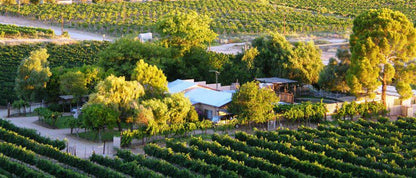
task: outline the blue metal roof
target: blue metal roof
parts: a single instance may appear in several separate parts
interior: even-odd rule
[[[168,83],[168,89],[170,93],[176,93],[181,92],[187,89],[197,85],[196,83],[182,80],[178,79],[174,81]]]
[[[189,98],[193,104],[199,103],[209,105],[216,107],[220,107],[231,102],[232,97],[232,93],[215,91],[213,90],[202,88],[195,88],[185,93],[185,96]]]

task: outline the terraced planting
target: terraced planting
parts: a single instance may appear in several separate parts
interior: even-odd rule
[[[58,150],[62,148],[62,142],[44,138],[40,139],[36,132],[18,128],[4,120],[0,120],[0,160],[2,167],[0,174],[7,175],[46,177],[84,177],[88,176],[105,177],[202,177],[206,176],[217,177],[413,177],[416,173],[416,140],[414,136],[416,132],[416,118],[399,118],[397,122],[390,122],[383,120],[379,122],[369,121],[361,119],[357,121],[342,121],[320,124],[317,129],[302,127],[297,130],[255,131],[254,135],[243,132],[236,132],[234,136],[214,134],[210,140],[194,137],[188,143],[166,140],[166,147],[161,147],[155,144],[149,144],[144,147],[145,155],[132,153],[128,150],[118,150],[116,159],[94,154],[89,160],[84,160]],[[52,146],[56,142],[61,146],[56,147]]]
[[[194,10],[201,14],[208,16],[214,20],[211,25],[214,31],[220,34],[233,34],[237,33],[252,34],[262,33],[272,31],[300,32],[304,33],[328,31],[335,32],[341,32],[351,27],[352,22],[351,19],[314,12],[307,10],[295,9],[290,7],[274,6],[271,4],[259,3],[243,0],[200,0],[196,1],[187,0],[183,1],[162,2],[156,1],[141,3],[119,3],[97,4],[74,4],[62,6],[63,5],[45,4],[41,6],[31,5],[22,6],[19,13],[17,6],[4,6],[0,7],[0,12],[6,15],[15,15],[29,17],[39,20],[52,23],[59,24],[62,16],[66,26],[84,29],[91,31],[114,35],[120,35],[128,33],[153,31],[153,26],[159,17],[173,10]]]
[[[51,38],[55,35],[53,30],[40,28],[27,27],[12,25],[4,24],[0,24],[0,39],[5,38]]]
[[[236,132],[234,138],[227,135],[213,135],[211,140],[203,140],[194,136],[189,143],[166,141],[166,147],[161,147],[155,144],[149,144],[144,147],[147,157],[143,155],[135,155],[126,150],[122,150],[117,153],[117,160],[95,155],[90,160],[108,165],[116,169],[120,165],[133,163],[153,170],[166,176],[175,177],[197,177],[201,176],[222,177],[414,177],[416,173],[416,139],[414,135],[416,131],[416,118],[401,118],[394,122],[388,122],[384,120],[377,122],[364,120],[352,121],[341,121],[322,124],[316,129],[305,127],[295,130],[257,131],[253,134],[248,134],[244,132]]]
[[[65,144],[63,141],[53,140],[39,136],[35,130],[31,130],[18,128],[4,120],[0,120],[1,125],[0,128],[0,166],[3,171],[0,171],[0,175],[14,175],[20,177],[89,177],[93,176],[98,177],[126,177],[126,175],[106,167],[94,163],[88,160],[81,159],[77,157],[60,151],[65,148]],[[59,147],[52,146],[54,143],[59,143]]]

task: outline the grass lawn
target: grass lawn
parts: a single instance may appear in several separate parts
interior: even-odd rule
[[[79,137],[87,140],[92,141],[98,142],[99,141],[98,134],[96,131],[89,131],[85,132],[79,133]],[[102,141],[112,141],[114,136],[120,136],[120,132],[119,131],[111,130],[106,130],[101,132]],[[72,134],[75,135],[77,134]]]

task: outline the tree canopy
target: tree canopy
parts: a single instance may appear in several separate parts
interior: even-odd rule
[[[24,59],[19,66],[17,72],[15,91],[16,91],[19,98],[26,100],[35,100],[37,96],[41,93],[43,89],[45,89],[50,76],[52,75],[49,68],[47,59],[49,56],[46,49],[43,48],[38,50],[31,52],[29,57]]]
[[[126,81],[124,77],[116,77],[113,75],[111,75],[104,80],[98,83],[96,87],[96,93],[91,94],[88,103],[94,104],[94,103],[98,104],[102,104],[118,112],[120,116],[117,122],[120,130],[121,130],[120,122],[126,122],[135,113],[130,109],[134,108],[131,106],[141,97],[145,94],[144,89],[142,85],[136,81]]]
[[[321,88],[326,90],[333,91],[345,92],[349,91],[349,88],[346,82],[346,73],[350,65],[350,61],[351,55],[348,49],[338,49],[336,55],[337,58],[331,58],[328,63],[320,73],[318,83]]]
[[[239,89],[233,96],[228,110],[232,113],[237,114],[237,119],[244,123],[249,122],[259,123],[263,123],[274,118],[275,116],[273,109],[275,105],[279,102],[279,98],[276,95],[271,89],[265,88],[260,89],[257,82],[249,82],[242,85]]]
[[[140,41],[126,38],[121,38],[113,43],[106,49],[99,53],[100,58],[98,64],[106,71],[116,76],[124,76],[128,81],[132,75],[133,70],[138,62],[142,60],[147,63],[158,66],[160,68],[162,68],[164,63],[174,58],[175,54],[174,50],[167,48],[162,47],[158,45],[151,43],[141,43]]]
[[[409,85],[409,80],[404,80],[400,77],[407,66],[413,65],[413,60],[416,55],[416,30],[413,24],[400,12],[387,9],[380,9],[378,10],[370,10],[357,16],[353,23],[353,33],[351,34],[350,43],[352,56],[351,59],[351,66],[348,71],[347,77],[347,81],[352,93],[359,95],[363,95],[374,96],[374,91],[382,84],[382,100],[385,105],[386,87],[393,82],[399,84],[398,90],[402,89],[407,90],[409,87],[403,85]],[[397,91],[403,95],[403,91]],[[402,70],[396,70],[400,68]]]
[[[300,83],[307,84],[313,84],[318,82],[319,76],[320,71],[322,70],[324,66],[322,62],[321,56],[321,52],[319,48],[315,46],[313,42],[303,43],[305,42],[297,42],[294,47],[293,52],[293,57],[291,61],[291,72],[289,78],[298,80]]]
[[[88,91],[86,79],[85,75],[82,72],[78,71],[69,71],[61,76],[60,79],[60,89],[64,94],[73,95],[73,97],[77,100],[79,100],[83,95],[88,94]]]
[[[216,38],[217,34],[212,30],[210,28],[211,19],[205,15],[199,15],[196,11],[190,10],[184,12],[176,10],[165,15],[158,20],[156,24],[156,28],[157,32],[161,35],[162,39],[162,43],[167,47],[174,47],[179,49],[182,51],[188,51],[191,47],[204,45],[202,43],[210,42]]]
[[[106,127],[108,128],[112,128],[116,125],[119,115],[119,113],[114,110],[109,108],[103,104],[88,104],[83,107],[82,112],[80,116],[83,121],[85,126],[94,130],[97,130],[101,141],[101,137],[100,130]]]
[[[286,40],[285,37],[277,33],[272,33],[270,36],[258,38],[253,41],[253,47],[258,49],[259,53],[254,60],[255,66],[260,70],[262,75],[269,77],[272,76],[292,79],[297,80],[301,83],[306,84],[318,83],[319,74],[323,67],[323,64],[321,60],[321,52],[312,42],[306,43],[302,42],[298,42],[293,45]]]
[[[146,64],[143,60],[139,60],[141,61],[137,62],[136,66],[133,71],[131,79],[137,81],[142,85],[143,85],[145,92],[146,95],[151,96],[159,96],[168,91],[167,84],[167,79],[162,70],[153,65]]]

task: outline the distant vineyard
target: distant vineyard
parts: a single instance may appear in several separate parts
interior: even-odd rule
[[[413,21],[416,21],[416,10],[415,12],[416,5],[416,1],[412,0],[358,0],[272,0],[275,4],[293,7],[302,9],[306,9],[324,13],[334,14],[338,14],[344,16],[349,16],[353,17],[367,10],[372,9],[387,8],[400,11]]]
[[[85,64],[94,64],[99,60],[97,55],[100,51],[108,46],[108,42],[84,42],[73,44],[59,45],[51,43],[22,45],[10,46],[0,46],[0,105],[6,105],[8,101],[9,103],[16,99],[16,96],[14,90],[16,74],[18,66],[20,63],[20,61],[29,56],[30,52],[40,48],[44,47],[48,50],[50,67],[63,66],[68,68],[81,66]]]
[[[0,39],[3,38],[40,38],[38,37],[45,38],[50,38],[54,36],[54,31],[49,29],[37,28],[29,27],[25,27],[13,25],[10,25],[0,24]]]
[[[173,10],[194,10],[201,14],[207,15],[213,19],[212,29],[219,34],[233,34],[237,33],[252,34],[262,33],[270,31],[289,32],[320,32],[325,31],[338,32],[342,32],[351,27],[351,19],[328,15],[305,10],[301,10],[268,4],[258,3],[242,0],[204,0],[192,1],[187,0],[183,1],[162,2],[156,1],[141,3],[120,3],[98,4],[79,4],[63,5],[46,4],[41,6],[29,5],[22,6],[19,13],[16,6],[4,6],[0,7],[0,12],[7,15],[19,15],[34,18],[40,20],[59,24],[62,15],[66,26],[84,29],[91,31],[114,35],[120,35],[128,33],[153,31],[153,26],[159,17]]]

